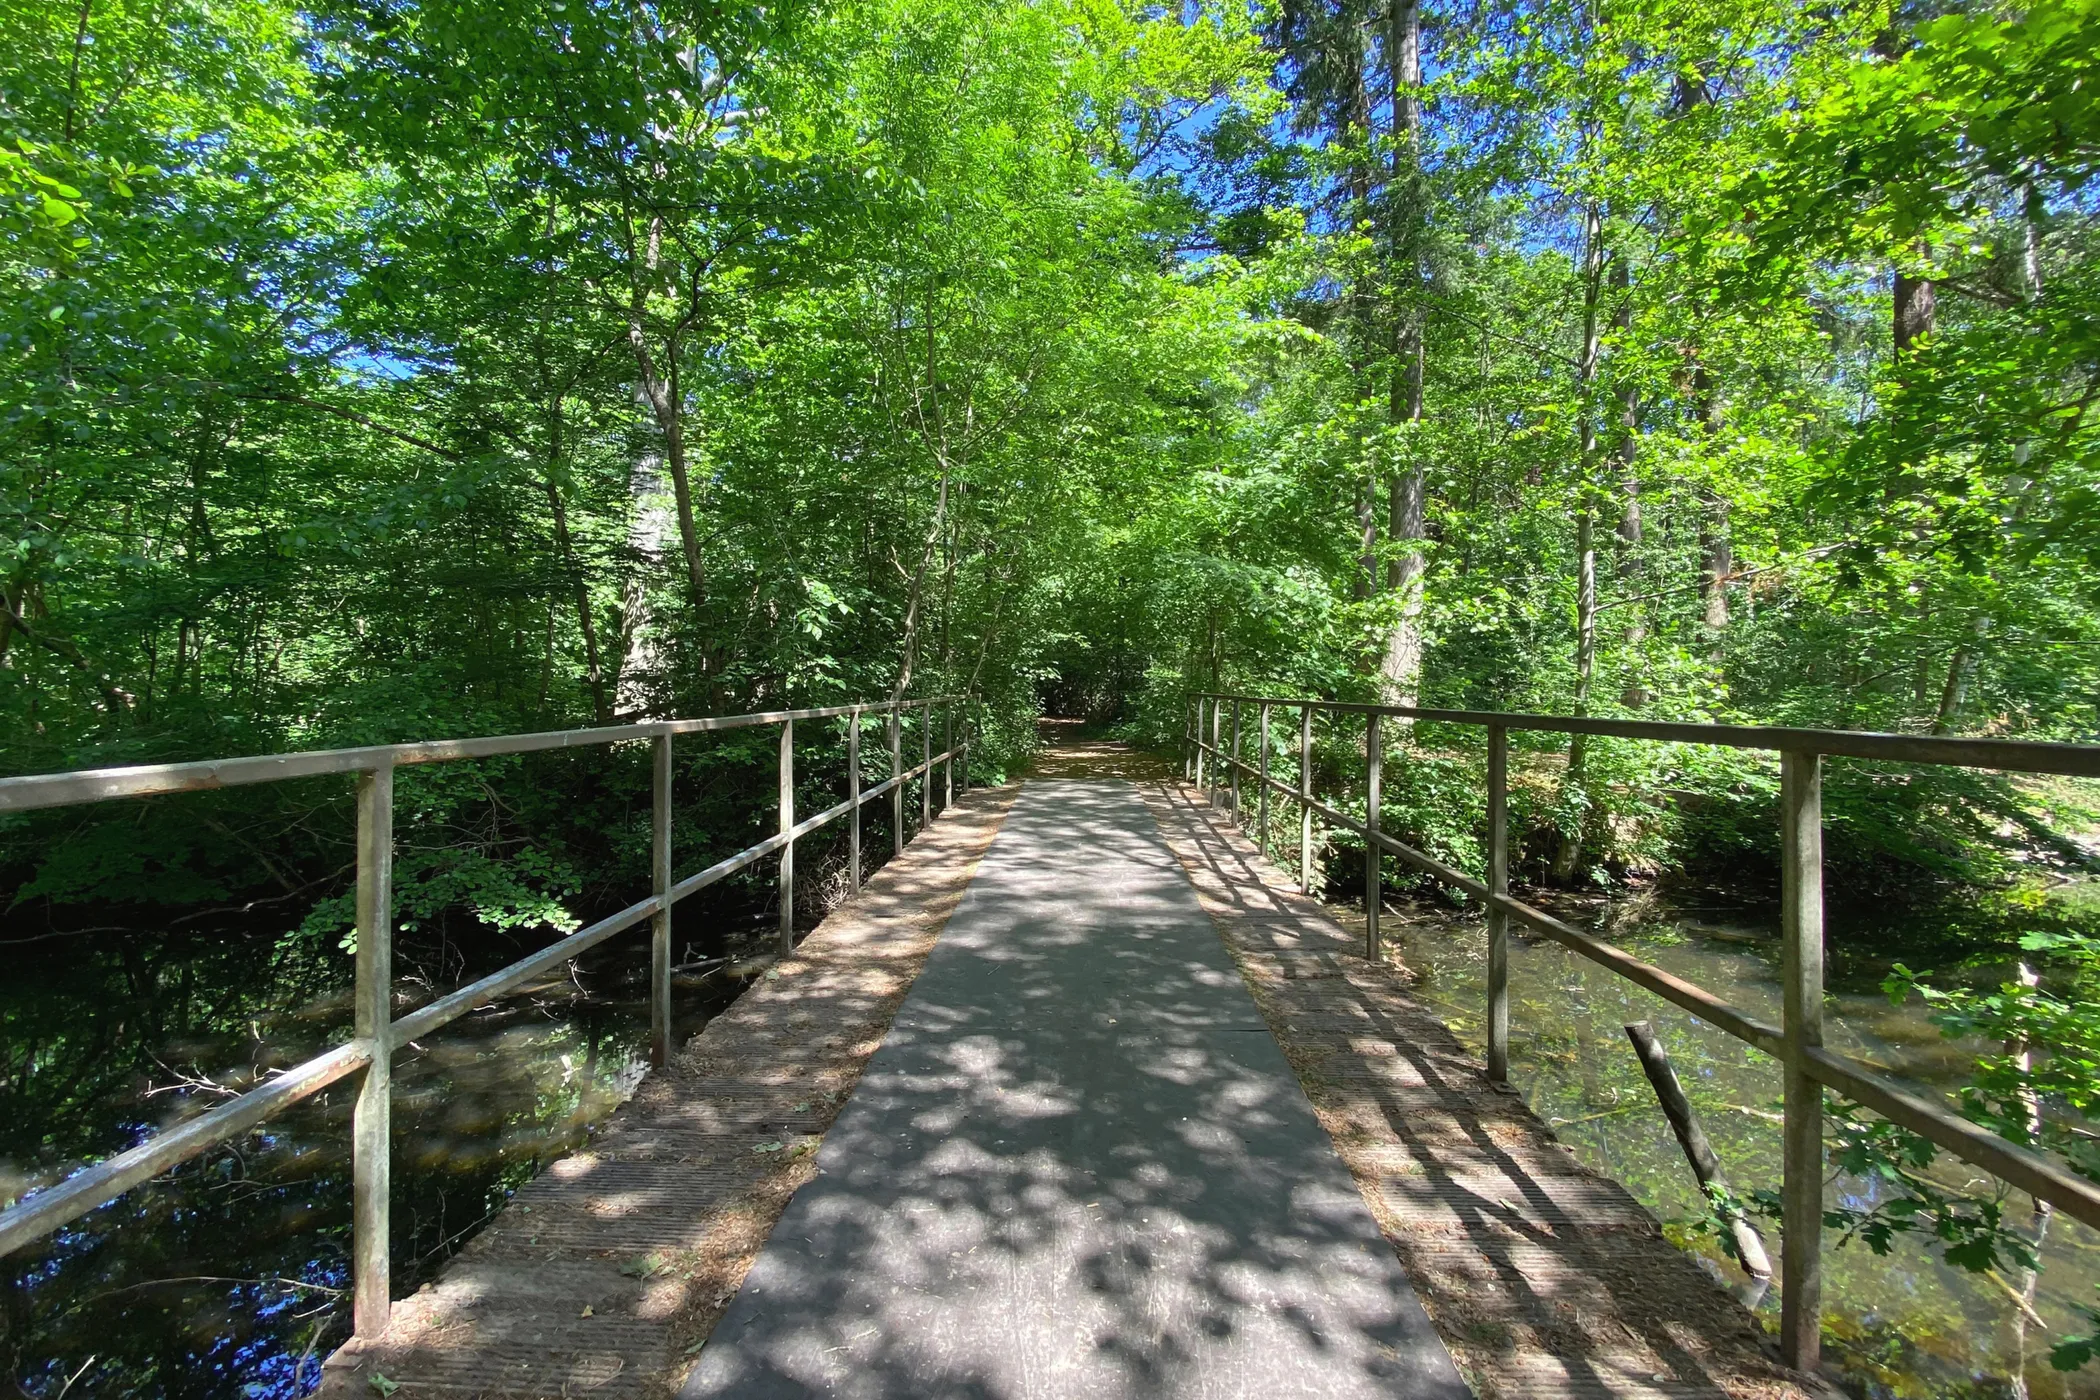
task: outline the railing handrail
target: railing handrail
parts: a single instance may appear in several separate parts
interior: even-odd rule
[[[1363,714],[1372,713],[1426,721],[1515,730],[1553,732],[1905,762],[2100,778],[2100,743],[1970,738],[1863,731],[1584,717],[1518,712],[1452,710],[1371,703],[1198,691],[1191,698]]]
[[[159,764],[149,764],[0,778],[0,812],[42,809],[121,799],[372,771],[385,766],[411,766],[607,744],[681,734],[723,731],[795,721],[906,711],[957,702],[953,695],[915,699],[714,717],[650,721],[552,731],[303,751]]]
[[[1798,1369],[1813,1370],[1818,1356],[1822,1198],[1822,1089],[1826,1086],[2094,1228],[2100,1228],[2100,1185],[2072,1173],[2048,1155],[2008,1140],[1896,1085],[1876,1069],[1822,1045],[1823,950],[1820,762],[1826,756],[2100,777],[2100,745],[1608,719],[1428,708],[1192,690],[1185,739],[1189,777],[1208,792],[1224,787],[1213,760],[1231,771],[1230,807],[1237,822],[1240,777],[1254,778],[1261,795],[1262,841],[1267,845],[1267,795],[1273,790],[1301,805],[1301,886],[1312,893],[1312,816],[1364,837],[1368,850],[1384,852],[1483,901],[1489,913],[1487,1068],[1491,1080],[1506,1077],[1508,1058],[1507,927],[1512,918],[1779,1060],[1785,1069],[1783,1232],[1787,1239],[1814,1239],[1817,1248],[1784,1250],[1781,1349]],[[1506,834],[1508,733],[1516,729],[1773,750],[1781,754],[1783,1025],[1774,1027],[1706,990],[1509,896]],[[1483,727],[1488,737],[1489,878],[1479,881],[1380,830],[1383,748],[1378,721],[1386,716]],[[1361,821],[1312,795],[1312,715],[1317,710],[1366,716],[1365,813]],[[1270,776],[1269,712],[1275,708],[1300,710],[1297,786]],[[1378,861],[1366,859],[1366,957],[1379,961]],[[1260,764],[1241,759],[1241,708],[1259,709]],[[1224,745],[1222,709],[1232,710],[1230,749]]]
[[[857,893],[862,880],[861,814],[866,802],[889,797],[894,851],[904,850],[904,788],[921,777],[920,825],[932,818],[932,773],[945,771],[944,808],[953,801],[958,757],[968,786],[969,726],[956,743],[954,695],[738,715],[652,721],[588,728],[0,778],[0,811],[21,811],[336,774],[356,775],[358,803],[357,1028],[351,1038],[271,1078],[267,1082],[0,1210],[0,1257],[35,1241],[161,1173],[266,1121],[341,1079],[365,1071],[353,1117],[353,1259],[356,1335],[369,1338],[384,1328],[389,1314],[388,1198],[392,1052],[496,997],[508,994],[624,930],[651,919],[651,1057],[659,1067],[670,1057],[670,911],[677,902],[773,854],[780,855],[780,950],[793,950],[794,850],[797,840],[843,817],[850,817],[850,888]],[[395,767],[625,742],[645,739],[653,745],[652,892],[648,897],[398,1018],[391,1013],[392,778]],[[674,735],[780,725],[779,832],[674,883],[671,856],[671,743]],[[794,723],[847,717],[848,798],[799,822],[794,809]],[[888,715],[889,778],[862,786],[860,733],[864,719]],[[920,762],[906,769],[900,752],[903,716],[922,709]],[[943,750],[932,751],[933,707],[948,707]]]

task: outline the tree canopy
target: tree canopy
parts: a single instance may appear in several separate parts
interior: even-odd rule
[[[904,696],[965,695],[986,768],[1018,766],[1045,704],[1169,746],[1198,688],[1589,714],[2090,740],[2100,731],[2100,104],[2097,0],[1884,0],[1809,7],[1766,0],[1185,0],[707,0],[0,0],[0,766],[18,773]],[[0,822],[12,911],[65,923],[65,909],[276,898],[330,938],[342,909],[343,794],[297,791]],[[513,761],[405,785],[400,897],[409,918],[460,907],[495,927],[564,926],[569,899],[638,870],[634,774]],[[1516,756],[1519,860],[1528,879],[1596,886],[1649,870],[1770,863],[1776,777],[1744,755],[1535,736]],[[2093,864],[2089,800],[2073,788],[1852,764],[1831,774],[1832,859],[1869,877],[1996,887]],[[1477,741],[1424,730],[1389,790],[1390,828],[1478,868]],[[1950,1024],[2042,1039],[2078,1018],[2031,984],[1994,1001],[1935,991]],[[737,830],[735,748],[695,763],[707,833]],[[1996,1065],[1971,1107],[2019,1137],[2031,1082]],[[2085,987],[2100,947],[2053,926],[2028,941]]]

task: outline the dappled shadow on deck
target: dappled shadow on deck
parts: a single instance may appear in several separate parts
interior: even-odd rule
[[[669,1389],[736,1289],[792,1192],[810,1177],[813,1147],[851,1091],[1004,817],[1016,788],[975,791],[929,826],[781,963],[687,1044],[667,1071],[654,1073],[595,1141],[520,1189],[492,1224],[449,1264],[439,1282],[398,1305],[384,1337],[345,1348],[328,1362],[321,1394],[343,1400],[376,1394],[375,1374],[399,1385],[399,1395],[652,1397]]]
[[[1136,1396],[1410,1397],[1457,1400],[1466,1390],[1202,910],[1184,872],[1127,783],[1030,783],[819,1156],[820,1175],[797,1195],[683,1392],[687,1397]]]
[[[1796,1380],[1766,1355],[1752,1320],[1736,1301],[1663,1237],[1654,1219],[1617,1184],[1586,1171],[1517,1098],[1492,1090],[1478,1063],[1408,991],[1404,971],[1367,964],[1357,943],[1195,792],[1161,785],[1147,797],[1324,1121],[1454,1355],[1483,1396],[1799,1397]]]

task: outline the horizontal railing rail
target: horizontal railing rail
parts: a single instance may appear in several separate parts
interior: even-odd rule
[[[1822,1046],[1823,948],[1821,758],[1833,756],[2086,777],[2100,776],[2100,745],[1460,711],[1301,698],[1202,692],[1191,695],[1185,739],[1185,775],[1239,819],[1241,779],[1253,778],[1259,795],[1258,828],[1267,845],[1272,791],[1300,806],[1300,887],[1312,893],[1314,818],[1359,835],[1374,849],[1480,900],[1489,913],[1486,1076],[1500,1085],[1508,1073],[1508,925],[1514,919],[1779,1060],[1785,1068],[1782,1238],[1808,1247],[1784,1248],[1782,1271],[1782,1348],[1794,1366],[1811,1371],[1819,1357],[1823,1165],[1821,1089],[1827,1087],[2096,1229],[2100,1227],[2100,1185],[1899,1086],[1872,1067]],[[1508,735],[1514,729],[1773,751],[1781,756],[1783,1016],[1778,1027],[1508,894],[1507,799]],[[1382,831],[1383,717],[1481,727],[1487,736],[1487,879],[1476,879]],[[1313,794],[1313,716],[1317,711],[1365,718],[1365,816],[1360,820]],[[1298,784],[1294,787],[1269,773],[1271,713],[1278,709],[1298,712]],[[1366,858],[1366,957],[1382,961],[1378,861]],[[1250,705],[1258,712],[1258,762],[1242,758],[1242,711]],[[1231,716],[1229,746],[1223,728],[1227,706]]]
[[[671,911],[678,902],[772,855],[780,857],[778,951],[792,952],[796,842],[847,817],[849,886],[857,894],[863,879],[862,816],[865,804],[887,796],[894,854],[905,849],[905,788],[919,779],[920,826],[933,819],[933,772],[942,772],[942,810],[968,785],[968,724],[956,742],[956,697],[946,696],[729,716],[657,721],[580,729],[0,778],[0,812],[36,810],[343,774],[357,778],[356,1016],[352,1039],[271,1078],[267,1082],[0,1211],[0,1256],[32,1243],[179,1164],[241,1135],[338,1081],[363,1072],[352,1123],[354,1332],[364,1338],[384,1330],[390,1312],[389,1197],[392,1053],[480,1006],[518,990],[625,930],[651,921],[651,1059],[659,1067],[671,1056]],[[646,898],[398,1018],[392,1016],[392,792],[396,767],[647,741],[652,747],[652,891]],[[676,735],[779,726],[778,832],[681,880],[671,875],[672,743]],[[847,799],[798,821],[795,808],[794,734],[796,722],[846,719]],[[861,731],[868,718],[884,718],[890,776],[870,786],[862,784]],[[906,768],[902,748],[903,720],[919,713],[920,761]],[[943,707],[943,747],[933,750],[934,708]]]

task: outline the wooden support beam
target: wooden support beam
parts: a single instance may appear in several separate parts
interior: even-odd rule
[[[860,745],[861,711],[856,707],[849,718],[847,732],[848,800],[851,811],[849,830],[849,888],[856,895],[862,886],[862,814]]]
[[[891,762],[891,779],[895,784],[890,791],[890,803],[893,834],[893,856],[901,856],[905,845],[901,744],[901,712],[893,707],[888,714],[888,738]]]
[[[1365,892],[1366,912],[1365,957],[1375,964],[1383,961],[1381,929],[1381,852],[1377,838],[1381,828],[1382,786],[1382,750],[1381,715],[1374,710],[1366,717],[1366,782],[1367,806],[1365,856]]]
[[[1313,821],[1312,798],[1313,750],[1312,733],[1313,707],[1307,703],[1300,710],[1299,759],[1300,848],[1299,855],[1301,891],[1309,895],[1313,892]]]
[[[358,1338],[374,1338],[384,1331],[390,1318],[391,1009],[393,818],[394,768],[389,764],[359,775],[356,784],[357,842],[354,1034],[369,1047],[369,1058],[353,1112],[353,1332]]]
[[[778,953],[785,958],[794,950],[795,843],[792,837],[781,846],[779,872],[779,916]],[[784,834],[792,831],[795,826],[794,759],[794,721],[790,719],[782,722],[779,743],[779,830]]]
[[[1487,1031],[1486,1071],[1490,1083],[1507,1085],[1509,1073],[1509,917],[1507,911],[1491,903],[1488,910]],[[1489,889],[1492,895],[1508,896],[1508,836],[1507,797],[1508,731],[1497,725],[1488,729],[1486,827]]]
[[[1269,815],[1270,703],[1262,702],[1258,708],[1259,778],[1258,794],[1257,847],[1266,856],[1269,850]]]
[[[1808,1051],[1821,1048],[1823,1037],[1824,966],[1820,755],[1788,749],[1781,755],[1782,969],[1784,1066],[1783,1123],[1781,1350],[1786,1363],[1803,1372],[1814,1372],[1820,1359],[1821,1240],[1824,1176],[1822,1084],[1808,1072]]]
[[[673,804],[672,735],[665,733],[655,737],[652,746],[652,815],[651,890],[658,904],[651,921],[650,955],[651,1063],[658,1069],[668,1064],[672,1051],[671,983],[672,952],[672,818]]]

